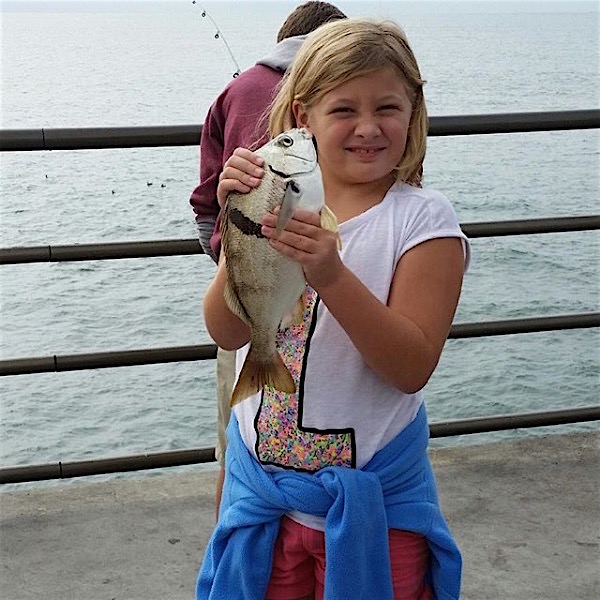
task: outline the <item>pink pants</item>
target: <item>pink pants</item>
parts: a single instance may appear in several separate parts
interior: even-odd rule
[[[281,523],[280,531],[275,546],[272,572],[265,600],[298,600],[314,594],[315,600],[322,600],[324,591],[325,569],[325,541],[323,532],[306,527],[284,516]],[[429,549],[426,541],[421,535],[399,530],[389,530],[390,559],[395,600],[432,600],[433,595],[429,586],[425,584],[424,578],[429,562]]]

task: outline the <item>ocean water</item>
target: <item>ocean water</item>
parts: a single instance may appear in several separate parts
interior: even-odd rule
[[[214,97],[230,79],[237,65],[247,69],[272,46],[278,27],[294,5],[286,2],[184,2],[2,2],[1,29],[1,128],[80,127],[201,123]],[[599,103],[599,16],[596,2],[341,2],[336,3],[350,16],[392,17],[405,28],[427,80],[426,98],[431,116],[597,108]],[[3,465],[28,464],[211,445],[215,442],[214,363],[210,361],[9,377],[0,379],[0,438]],[[202,295],[215,267],[205,255],[163,258],[3,266],[0,270],[2,358],[209,343],[201,314]],[[183,238],[196,236],[189,196],[198,178],[198,148],[182,148],[4,153],[1,158],[0,229],[2,247]],[[599,131],[583,131],[430,138],[424,182],[449,196],[462,222],[593,214],[599,212]],[[596,404],[599,392],[600,337],[597,329],[449,341],[426,392],[430,421]],[[455,323],[597,311],[600,294],[598,233],[583,232],[473,240],[473,257]],[[596,423],[513,431],[441,440],[436,444],[474,443],[501,438],[594,428]],[[210,20],[200,15],[204,7],[231,48],[232,59]]]

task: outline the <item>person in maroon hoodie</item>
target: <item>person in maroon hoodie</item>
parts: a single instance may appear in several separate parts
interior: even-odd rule
[[[190,202],[194,211],[201,247],[217,263],[220,255],[220,210],[216,192],[223,165],[237,147],[257,148],[267,142],[268,109],[276,94],[277,87],[307,35],[324,23],[345,18],[345,14],[328,2],[310,1],[299,6],[286,18],[277,35],[277,44],[269,54],[230,82],[210,107],[202,129],[200,148],[200,182],[191,195]],[[230,415],[229,403],[235,377],[235,353],[217,349],[217,403],[218,407],[216,456],[220,466],[216,497],[217,512],[219,508],[225,474],[224,467],[224,458],[226,443],[225,431]]]

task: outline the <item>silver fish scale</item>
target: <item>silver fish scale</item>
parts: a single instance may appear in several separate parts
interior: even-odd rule
[[[248,194],[233,193],[229,195],[223,221],[222,242],[227,261],[229,284],[245,314],[241,314],[230,308],[251,327],[251,343],[257,352],[269,357],[275,350],[275,336],[282,318],[289,313],[304,290],[305,280],[301,266],[278,252],[270,246],[267,239],[243,232],[231,222],[228,216],[229,212],[236,209],[251,221],[259,224],[265,214],[281,204],[286,186],[285,181],[266,168],[263,180],[259,188],[255,188]]]

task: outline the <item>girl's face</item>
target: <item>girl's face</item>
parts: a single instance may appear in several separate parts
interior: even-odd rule
[[[308,129],[314,136],[317,142],[319,161],[325,183],[352,184],[374,184],[374,187],[388,181],[390,186],[397,178],[394,169],[399,163],[405,150],[412,106],[403,83],[393,68],[386,68],[367,74],[358,76],[328,92],[308,110],[295,100],[293,107],[297,125]]]

